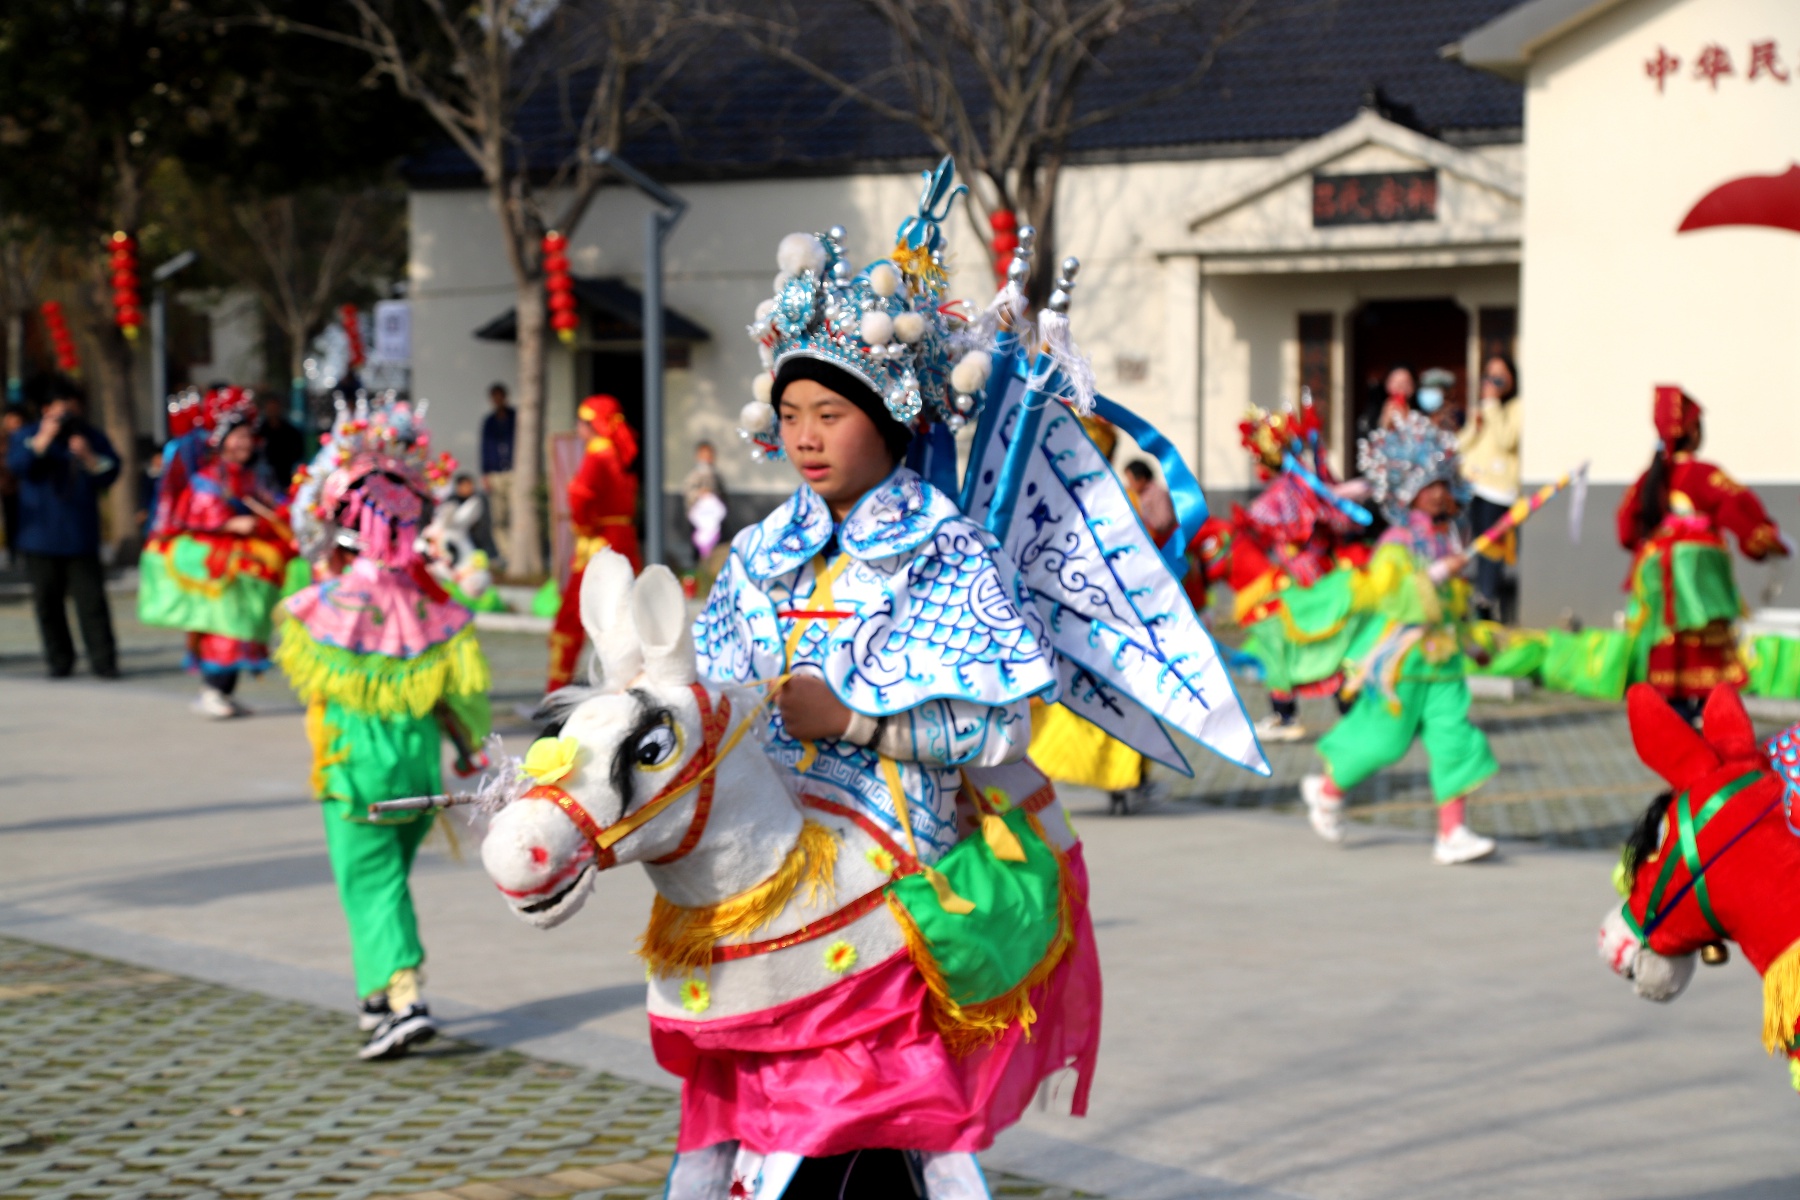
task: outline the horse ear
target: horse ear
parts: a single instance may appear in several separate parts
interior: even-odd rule
[[[602,548],[591,557],[585,568],[580,595],[581,619],[602,672],[600,685],[615,691],[628,687],[642,668],[642,659],[630,609],[633,581],[632,569],[627,558],[608,548]]]
[[[1678,791],[1700,776],[1717,769],[1721,763],[1717,753],[1647,683],[1632,685],[1627,694],[1628,717],[1635,747],[1642,761]]]
[[[677,578],[666,566],[655,564],[646,568],[635,584],[632,595],[632,613],[641,647],[646,672],[654,683],[664,686],[687,686],[698,680],[697,663],[684,593]]]
[[[1755,730],[1736,688],[1728,685],[1714,687],[1704,708],[1703,727],[1706,740],[1726,762],[1761,758],[1761,749]]]

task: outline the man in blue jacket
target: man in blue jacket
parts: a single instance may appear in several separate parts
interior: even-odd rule
[[[99,498],[120,474],[119,458],[106,435],[83,420],[81,399],[65,385],[48,404],[39,423],[15,431],[8,444],[6,465],[18,482],[18,549],[25,559],[49,675],[53,678],[70,676],[76,659],[64,602],[73,600],[90,667],[101,679],[119,676],[115,639],[104,589],[104,574],[100,558]]]

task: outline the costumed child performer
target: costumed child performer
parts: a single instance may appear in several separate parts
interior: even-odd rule
[[[242,388],[222,388],[206,393],[189,392],[170,403],[171,440],[166,448],[152,527],[140,562],[139,617],[144,623],[187,631],[186,669],[200,675],[203,684],[193,710],[216,720],[248,714],[234,695],[240,672],[260,673],[270,666],[268,651],[273,615],[294,548],[285,508],[259,459],[259,418],[253,394]]]
[[[1367,547],[1352,542],[1360,527],[1342,500],[1367,496],[1367,485],[1362,481],[1332,482],[1321,455],[1313,454],[1317,469],[1310,483],[1293,467],[1319,434],[1319,419],[1309,398],[1298,411],[1271,413],[1253,406],[1239,427],[1243,446],[1252,453],[1259,476],[1270,482],[1247,510],[1234,509],[1228,580],[1235,593],[1234,617],[1248,634],[1241,652],[1261,665],[1273,711],[1255,725],[1263,742],[1294,742],[1308,732],[1298,719],[1299,697],[1338,697],[1340,712],[1349,707],[1342,695],[1344,665],[1367,618],[1351,605],[1353,570],[1368,561]]]
[[[457,773],[469,775],[486,763],[476,748],[488,732],[488,666],[477,644],[470,611],[447,596],[428,572],[415,547],[427,519],[432,485],[447,480],[455,469],[447,455],[432,461],[422,413],[392,399],[372,406],[360,398],[354,413],[341,406],[331,435],[295,493],[295,514],[301,541],[322,580],[289,597],[275,657],[305,706],[314,761],[312,785],[322,807],[329,854],[349,929],[361,1027],[370,1035],[358,1054],[365,1059],[393,1058],[433,1036],[436,1027],[420,994],[422,949],[408,881],[412,860],[432,823],[431,810],[380,817],[369,814],[372,802],[441,793],[441,740],[447,736],[455,746]]]
[[[1342,841],[1342,793],[1403,758],[1416,738],[1424,742],[1439,820],[1432,859],[1443,866],[1469,862],[1492,855],[1496,844],[1466,827],[1465,799],[1498,769],[1485,735],[1469,721],[1470,696],[1460,630],[1468,609],[1469,585],[1460,577],[1468,562],[1456,524],[1458,471],[1456,439],[1416,412],[1372,433],[1359,447],[1359,464],[1391,526],[1381,537],[1369,565],[1352,580],[1353,608],[1375,614],[1377,642],[1355,666],[1356,702],[1347,714],[1317,745],[1327,773],[1305,777],[1301,790],[1314,830],[1328,841]]]
[[[1734,624],[1743,611],[1724,531],[1734,533],[1744,554],[1755,561],[1789,554],[1791,550],[1755,493],[1734,481],[1718,467],[1695,457],[1702,438],[1702,407],[1676,385],[1656,387],[1653,417],[1660,442],[1655,460],[1626,493],[1617,514],[1618,540],[1634,557],[1626,585],[1631,596],[1625,629],[1633,641],[1631,679],[1647,682],[1692,724],[1710,692],[1719,685],[1743,686],[1747,675],[1737,653]]]

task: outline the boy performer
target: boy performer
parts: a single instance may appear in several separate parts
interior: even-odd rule
[[[1702,439],[1702,408],[1678,386],[1656,387],[1653,416],[1660,444],[1654,461],[1627,492],[1616,515],[1620,544],[1634,556],[1627,584],[1631,595],[1626,628],[1633,641],[1632,680],[1647,682],[1693,724],[1709,694],[1720,683],[1741,687],[1747,677],[1736,650],[1734,624],[1743,609],[1724,532],[1734,533],[1744,554],[1754,560],[1790,554],[1790,548],[1755,493],[1734,481],[1716,466],[1695,456]]]
[[[593,395],[578,408],[581,432],[586,439],[584,459],[568,490],[571,520],[576,537],[571,569],[551,635],[549,676],[546,689],[550,693],[571,683],[585,638],[580,619],[580,590],[586,564],[596,550],[605,545],[628,558],[635,572],[643,567],[635,523],[639,483],[630,468],[638,453],[636,437],[623,415],[617,400],[609,395]]]
[[[273,614],[294,549],[285,507],[259,458],[259,417],[252,393],[236,387],[185,395],[170,403],[171,442],[167,445],[152,526],[140,564],[139,617],[144,623],[187,631],[186,669],[201,675],[202,687],[194,710],[215,720],[247,714],[233,695],[241,670],[257,675],[270,667],[268,650]]]
[[[1372,614],[1379,624],[1375,646],[1355,666],[1353,684],[1361,690],[1351,710],[1317,745],[1327,772],[1305,777],[1301,790],[1314,830],[1328,841],[1342,841],[1342,793],[1403,758],[1416,737],[1423,741],[1429,761],[1431,786],[1438,805],[1438,831],[1432,859],[1443,866],[1469,862],[1491,855],[1496,843],[1471,831],[1464,821],[1466,797],[1496,772],[1497,765],[1484,734],[1470,722],[1466,664],[1460,644],[1460,626],[1467,614],[1469,585],[1459,577],[1468,562],[1456,524],[1458,468],[1455,438],[1416,412],[1372,433],[1359,447],[1359,464],[1390,524],[1367,567],[1352,580],[1353,608]]]
[[[432,461],[422,417],[403,402],[359,403],[353,413],[341,407],[330,438],[296,489],[295,514],[303,545],[322,580],[290,596],[274,657],[307,707],[307,727],[314,754],[312,785],[321,802],[330,858],[349,929],[362,1028],[370,1034],[359,1055],[366,1060],[396,1057],[433,1036],[436,1029],[419,991],[424,956],[407,879],[414,856],[432,823],[431,810],[376,818],[368,810],[377,801],[441,793],[441,738],[453,741],[459,774],[471,774],[483,764],[476,747],[488,731],[488,667],[475,639],[471,613],[439,589],[416,550],[434,484],[449,480],[455,465],[446,455]]]

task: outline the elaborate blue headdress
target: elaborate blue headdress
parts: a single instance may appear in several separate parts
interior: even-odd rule
[[[1392,426],[1376,430],[1358,444],[1358,467],[1371,484],[1373,498],[1391,524],[1402,525],[1415,497],[1433,482],[1447,482],[1460,494],[1465,490],[1459,474],[1459,452],[1455,436],[1437,426],[1420,412],[1409,412]]]
[[[959,301],[946,301],[942,227],[954,202],[967,188],[955,184],[952,161],[948,157],[926,175],[917,213],[901,222],[892,254],[855,272],[843,252],[844,229],[837,226],[822,234],[792,233],[780,242],[774,295],[760,304],[746,332],[759,346],[764,371],[754,381],[754,398],[740,414],[741,430],[758,458],[782,456],[770,400],[775,376],[784,362],[797,357],[814,358],[843,369],[869,386],[895,420],[912,428],[936,420],[953,432],[965,425],[991,375],[993,322],[974,319]]]

